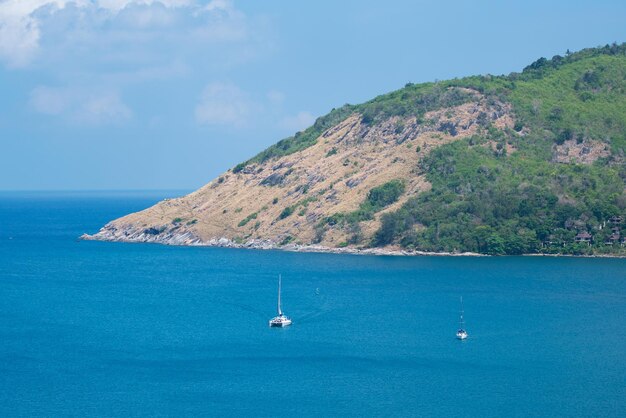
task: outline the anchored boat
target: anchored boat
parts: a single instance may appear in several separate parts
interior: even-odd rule
[[[278,302],[277,306],[278,316],[272,318],[269,322],[269,327],[285,327],[291,325],[292,323],[291,319],[286,316],[282,311],[281,306],[281,283],[282,279],[280,274],[279,276],[278,287]]]
[[[462,296],[460,299],[461,308],[460,313],[460,323],[459,328],[456,333],[456,335],[457,339],[462,340],[468,338],[468,334],[466,330],[465,331],[465,326],[463,314],[464,313],[463,309],[463,305]]]

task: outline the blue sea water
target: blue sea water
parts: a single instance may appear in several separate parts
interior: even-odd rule
[[[147,207],[171,193],[0,193],[0,416],[176,416],[442,416],[501,417],[509,416],[626,417],[626,260],[522,257],[480,258],[450,257],[382,257],[183,247],[77,241],[79,234],[97,231],[107,220]],[[288,329],[270,329],[266,322],[275,314],[277,274],[283,274],[283,308],[295,323]],[[463,342],[455,340],[461,294],[470,338]]]

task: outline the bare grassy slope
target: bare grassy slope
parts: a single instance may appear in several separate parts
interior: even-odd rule
[[[363,243],[367,244],[378,227],[381,213],[399,208],[409,197],[431,188],[419,168],[419,160],[438,146],[476,134],[486,122],[499,129],[511,128],[513,124],[510,106],[493,100],[489,101],[477,92],[462,89],[473,96],[473,100],[457,106],[428,112],[421,118],[393,116],[372,124],[365,124],[361,115],[356,113],[322,133],[314,145],[295,153],[260,163],[250,164],[236,174],[230,170],[200,189],[182,198],[165,200],[146,210],[128,215],[107,224],[98,233],[86,239],[146,242],[183,245],[243,245],[261,247],[272,247],[292,243],[305,245],[318,244],[328,247],[345,246],[350,232],[343,225],[330,225],[321,221],[332,215],[356,210],[372,188],[396,179],[404,181],[405,191],[397,201],[376,214],[373,219],[362,223]]]

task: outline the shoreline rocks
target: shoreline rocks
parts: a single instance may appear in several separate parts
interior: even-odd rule
[[[146,243],[181,246],[194,246],[228,248],[266,250],[275,250],[305,253],[319,253],[365,255],[386,256],[444,256],[467,257],[492,257],[489,255],[470,252],[457,253],[443,252],[409,251],[396,248],[335,248],[312,244],[312,245],[287,244],[282,246],[270,240],[252,239],[243,243],[238,243],[226,237],[217,237],[204,241],[189,231],[184,231],[180,234],[170,233],[154,235],[132,228],[120,230],[108,224],[95,234],[84,234],[79,237],[80,240],[95,241],[137,243]],[[554,254],[541,254],[524,254],[523,256],[598,258],[626,258],[619,255],[580,255]]]

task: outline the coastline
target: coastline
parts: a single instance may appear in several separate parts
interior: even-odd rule
[[[129,243],[144,243],[173,246],[208,247],[265,250],[275,250],[305,253],[320,253],[365,255],[388,256],[454,256],[477,257],[490,257],[490,255],[468,252],[458,253],[442,252],[409,251],[396,248],[352,248],[348,247],[340,248],[328,247],[320,245],[303,245],[293,244],[279,245],[269,240],[251,240],[244,243],[238,243],[224,237],[204,241],[197,239],[192,239],[188,236],[169,237],[165,239],[153,238],[141,239],[137,237],[129,238],[102,236],[99,233],[91,235],[86,233],[77,238],[84,241],[118,242]]]
[[[264,250],[276,250],[303,253],[317,253],[363,255],[388,256],[442,256],[465,257],[498,257],[493,255],[470,252],[441,252],[411,251],[398,248],[356,248],[346,247],[340,248],[317,245],[305,245],[293,244],[279,245],[270,240],[251,240],[244,243],[239,243],[224,237],[211,239],[207,241],[203,241],[198,238],[188,234],[174,236],[160,237],[156,236],[128,237],[113,236],[104,234],[100,232],[92,235],[84,233],[78,239],[86,241],[118,242],[129,243],[145,243],[174,246],[205,247]],[[588,255],[532,253],[518,255],[528,257],[560,257],[583,258],[606,258],[625,259],[626,255],[596,254]]]

